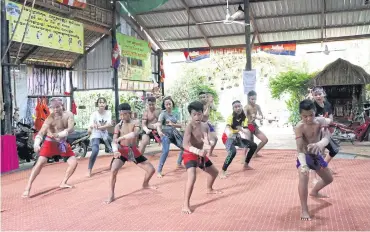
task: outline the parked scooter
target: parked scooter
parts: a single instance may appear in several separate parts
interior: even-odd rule
[[[76,158],[83,158],[85,157],[87,153],[88,147],[90,143],[89,137],[90,137],[87,131],[88,130],[79,130],[71,133],[67,138],[67,142],[71,145],[72,149],[75,154]]]
[[[370,108],[364,108],[364,110],[359,116],[360,119],[361,117],[360,125],[356,127],[353,126],[353,122],[352,122],[348,125],[343,124],[334,122],[329,126],[330,130],[332,133],[332,138],[338,142],[344,141],[348,141],[352,143],[353,145],[354,141],[357,141],[362,142],[362,141],[370,139],[370,118],[366,113]]]
[[[19,159],[21,160],[25,160],[26,162],[30,162],[35,159],[35,155],[33,147],[33,136],[37,131],[30,126],[29,125],[18,122],[16,127],[14,131],[16,138],[17,150]]]

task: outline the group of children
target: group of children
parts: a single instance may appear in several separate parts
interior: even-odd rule
[[[225,132],[222,139],[226,147],[227,155],[220,174],[209,158],[211,156],[218,140],[214,127],[209,120],[210,112],[215,109],[212,94],[204,92],[199,93],[199,101],[192,102],[187,106],[191,121],[187,124],[183,136],[178,129],[182,127],[173,111],[175,104],[171,97],[164,97],[161,110],[156,109],[156,98],[147,98],[147,109],[143,115],[141,123],[131,119],[131,106],[127,103],[120,104],[118,110],[121,121],[114,128],[113,141],[109,147],[113,154],[111,165],[109,196],[105,203],[111,203],[114,199],[114,191],[118,171],[127,160],[133,162],[145,171],[145,177],[143,183],[143,188],[156,188],[148,183],[155,172],[155,168],[143,155],[151,138],[162,144],[162,151],[157,170],[157,176],[162,179],[163,175],[162,170],[169,152],[171,142],[181,149],[177,161],[178,168],[185,166],[187,174],[184,202],[182,212],[188,214],[192,212],[190,208],[190,199],[196,178],[196,169],[200,168],[208,174],[207,183],[207,192],[211,194],[222,192],[212,188],[216,177],[227,178],[227,169],[236,155],[236,147],[244,148],[245,154],[245,160],[244,169],[251,169],[250,164],[252,156],[258,156],[258,152],[268,141],[267,136],[257,127],[256,120],[262,120],[263,116],[260,108],[256,103],[256,93],[252,90],[248,95],[248,104],[244,108],[239,100],[232,103],[233,113],[227,119]],[[321,155],[325,147],[329,144],[330,134],[327,129],[328,120],[315,116],[315,104],[310,100],[305,100],[300,103],[299,109],[302,120],[295,128],[298,155],[297,164],[299,171],[299,192],[302,208],[301,220],[311,220],[307,209],[308,183],[308,170],[313,168],[321,178],[310,193],[311,196],[320,197],[319,191],[333,180],[331,174],[327,168],[327,164]],[[23,196],[28,198],[32,184],[48,157],[59,154],[66,157],[69,165],[65,177],[60,186],[62,188],[70,188],[67,182],[77,166],[77,162],[69,144],[66,143],[66,137],[73,131],[74,123],[73,115],[63,110],[61,99],[55,98],[50,101],[52,111],[36,137],[34,146],[35,152],[39,152],[40,157],[32,171]],[[111,124],[111,116],[106,107],[108,102],[103,98],[99,98],[96,104],[99,110],[92,115],[90,122],[93,150],[88,167],[88,176],[91,176],[92,169],[98,152],[100,139],[107,140],[107,129]],[[262,141],[257,145],[253,142],[253,134]],[[46,138],[41,148],[39,147],[44,135]],[[140,147],[136,144],[141,133]]]

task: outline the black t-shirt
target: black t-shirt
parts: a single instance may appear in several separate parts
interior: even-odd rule
[[[320,116],[327,117],[332,114],[333,114],[332,109],[332,107],[330,103],[326,101],[324,101],[324,106],[323,108],[316,103],[316,102],[314,103],[316,108],[316,112],[315,116]]]

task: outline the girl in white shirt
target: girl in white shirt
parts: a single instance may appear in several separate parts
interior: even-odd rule
[[[96,160],[99,150],[100,140],[103,139],[106,147],[107,145],[110,151],[111,149],[109,142],[108,143],[109,135],[107,129],[112,126],[111,121],[112,116],[110,111],[108,109],[107,102],[105,98],[99,97],[96,103],[97,108],[98,106],[98,111],[93,112],[90,118],[90,124],[89,129],[92,132],[91,137],[92,154],[91,154],[88,166],[88,172],[87,176],[90,177],[91,175],[92,169]]]

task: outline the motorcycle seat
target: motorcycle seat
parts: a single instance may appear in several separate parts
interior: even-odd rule
[[[75,131],[70,134],[69,134],[67,139],[68,141],[72,140],[72,141],[88,135],[88,134],[87,130],[77,130],[79,131]]]

